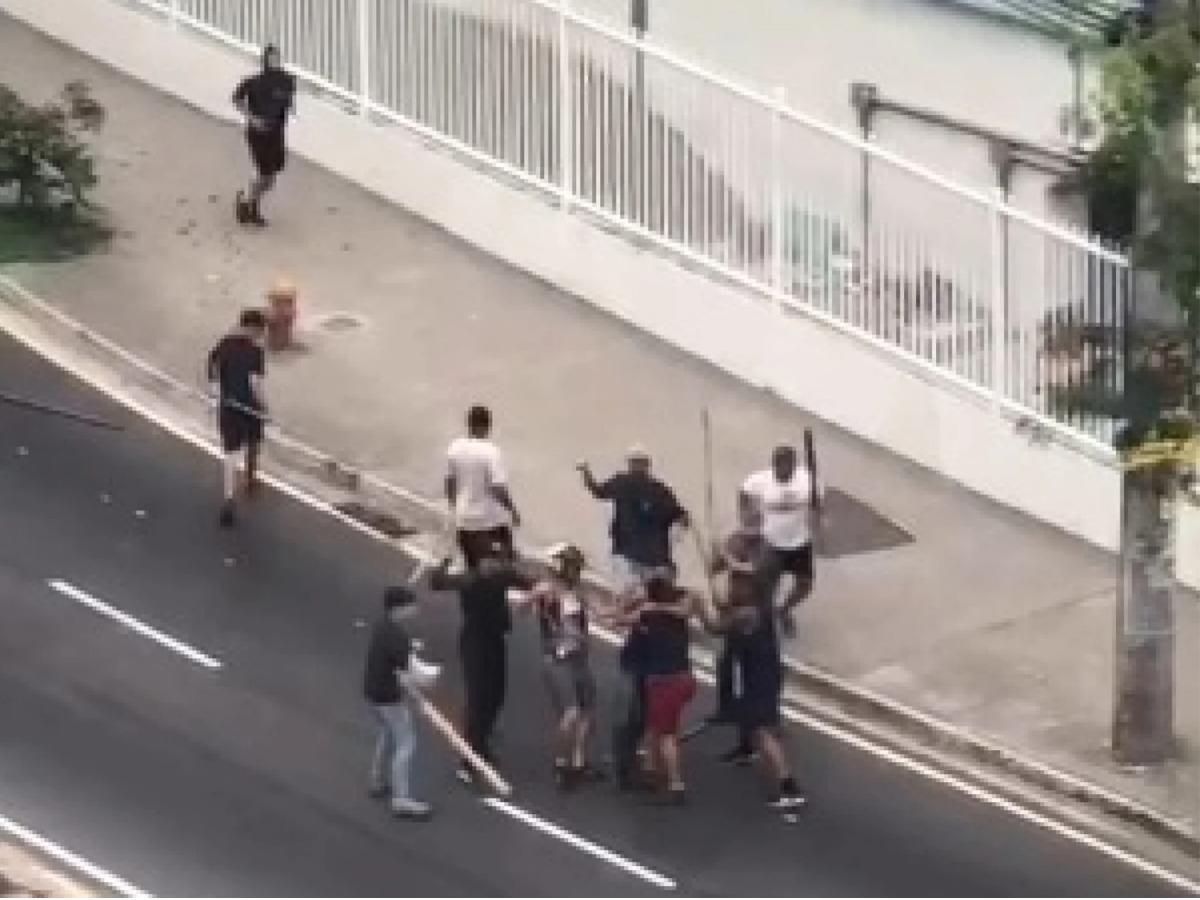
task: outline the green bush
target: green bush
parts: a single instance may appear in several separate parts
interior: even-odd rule
[[[56,102],[39,106],[28,103],[7,86],[0,84],[0,190],[9,202],[24,210],[73,212],[89,205],[88,194],[96,186],[95,164],[84,136],[101,128],[105,118],[105,111],[92,97],[87,86],[81,82],[72,82],[65,87]]]

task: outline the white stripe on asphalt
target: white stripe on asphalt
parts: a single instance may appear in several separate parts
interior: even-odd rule
[[[484,804],[500,811],[540,831],[574,847],[632,875],[640,878],[664,890],[672,891],[676,889],[676,882],[637,863],[631,861],[595,843],[580,837],[564,829],[506,801],[495,797],[488,797],[481,800]]]
[[[63,580],[55,579],[48,582],[50,587],[84,606],[121,624],[133,631],[208,669],[219,669],[223,666],[220,661],[144,623],[130,615],[103,602],[79,588]]]
[[[821,733],[999,809],[1066,839],[1073,841],[1191,894],[1200,894],[1200,883],[1078,829],[1023,807],[999,795],[835,726],[790,709],[784,709],[785,718]],[[224,454],[216,443],[195,434],[129,395],[49,341],[26,333],[19,326],[3,328],[7,334],[30,350],[160,429],[216,459],[224,459]],[[274,475],[262,473],[263,479],[281,493],[310,508],[328,515],[355,531],[373,540],[395,548],[396,542],[318,498]],[[429,563],[431,555],[412,545],[403,545],[401,550],[416,561]]]
[[[71,868],[89,879],[110,889],[122,896],[138,898],[148,898],[154,896],[143,891],[116,875],[94,864],[26,827],[0,814],[0,830],[58,862]]]

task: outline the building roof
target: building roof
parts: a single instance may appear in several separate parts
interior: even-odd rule
[[[965,6],[989,13],[1064,39],[1100,40],[1108,27],[1128,9],[1143,5],[1135,0],[944,0],[954,5]]]

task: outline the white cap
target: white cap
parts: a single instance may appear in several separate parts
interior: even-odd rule
[[[627,459],[637,459],[650,460],[650,455],[645,446],[639,443],[634,443],[627,452]]]

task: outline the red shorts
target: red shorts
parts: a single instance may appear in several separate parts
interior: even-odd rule
[[[690,672],[671,675],[649,677],[646,684],[647,702],[647,726],[650,732],[657,735],[677,735],[680,729],[683,711],[695,696],[697,687],[696,679]]]

